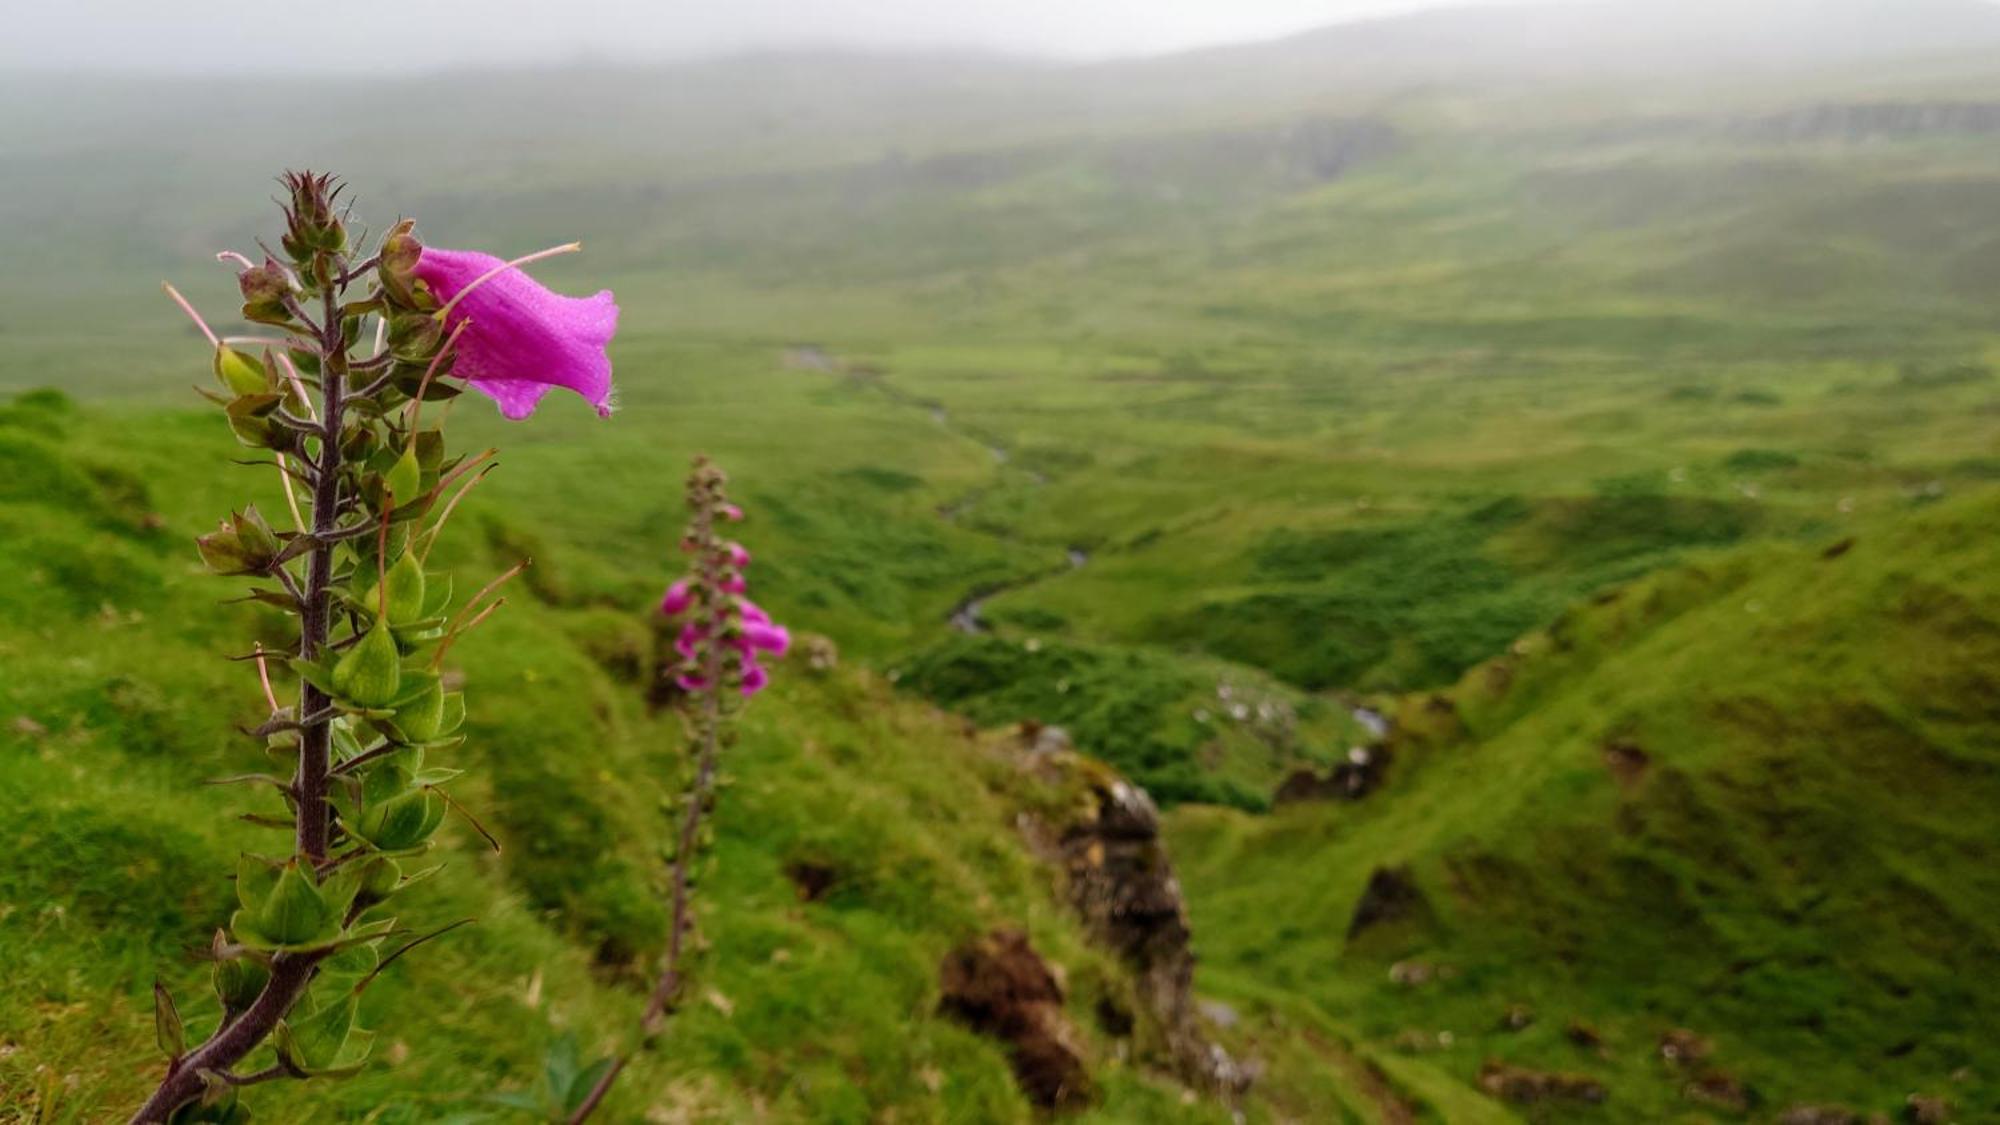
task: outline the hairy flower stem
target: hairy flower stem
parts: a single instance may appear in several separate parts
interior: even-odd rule
[[[672,891],[670,930],[661,972],[641,1019],[642,1042],[649,1044],[660,1035],[682,982],[681,965],[686,935],[692,927],[689,870],[697,846],[700,826],[714,786],[723,720],[725,646],[719,641],[729,621],[728,603],[719,597],[707,606],[710,642],[704,646],[702,668],[706,683],[697,717],[698,759],[696,777],[689,791],[670,874]],[[713,512],[705,507],[697,511],[692,537],[703,545],[698,564],[706,588],[719,592],[726,557],[713,541]],[[597,1110],[631,1057],[627,1054],[616,1057],[569,1119],[567,1125],[581,1125]]]
[[[703,675],[707,685],[702,693],[697,732],[699,746],[696,779],[691,787],[672,866],[672,903],[669,941],[661,975],[642,1018],[642,1031],[649,1041],[660,1033],[669,1007],[681,983],[680,964],[687,932],[691,927],[688,871],[697,847],[699,828],[713,786],[723,717],[725,647],[721,639],[729,621],[728,602],[718,595],[707,604],[709,639],[703,650]],[[695,540],[703,545],[700,566],[704,585],[711,591],[720,591],[725,559],[713,542],[713,512],[705,506],[696,513]]]
[[[325,292],[323,326],[319,333],[323,379],[322,417],[325,428],[315,466],[312,531],[317,541],[310,551],[298,654],[312,661],[324,650],[332,623],[329,590],[332,578],[334,543],[325,537],[340,524],[342,452],[339,437],[345,401],[346,347],[336,292],[330,285]],[[226,1020],[204,1044],[169,1065],[167,1076],[130,1120],[130,1125],[150,1125],[165,1121],[174,1110],[202,1095],[205,1071],[222,1075],[264,1041],[303,995],[325,953],[276,955],[266,986],[249,1008],[232,1020]],[[293,786],[297,853],[303,864],[319,867],[328,859],[329,829],[328,791],[331,701],[309,682],[302,686],[299,716],[304,719]]]
[[[330,627],[329,584],[332,576],[333,546],[323,538],[338,526],[340,514],[341,434],[347,361],[345,334],[332,286],[325,293],[325,323],[321,343],[323,378],[322,422],[325,435],[317,461],[313,505],[313,532],[317,541],[309,553],[306,595],[301,617],[300,658],[316,661],[327,640]],[[294,786],[297,811],[296,849],[299,856],[317,865],[326,860],[328,844],[327,794],[329,763],[330,719],[310,724],[302,734]],[[323,714],[331,701],[309,682],[302,684],[301,717]]]

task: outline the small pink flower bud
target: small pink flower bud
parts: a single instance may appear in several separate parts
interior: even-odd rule
[[[660,613],[669,616],[677,616],[688,611],[693,601],[688,581],[682,578],[670,585],[665,592],[660,604]]]

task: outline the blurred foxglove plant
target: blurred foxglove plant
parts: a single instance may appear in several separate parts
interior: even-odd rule
[[[686,792],[670,867],[670,927],[660,973],[640,1020],[640,1044],[656,1042],[679,1001],[685,980],[683,959],[692,922],[693,866],[702,846],[704,817],[713,809],[721,753],[734,742],[734,722],[745,702],[769,684],[762,657],[782,657],[790,646],[790,632],[747,597],[749,552],[724,534],[723,526],[743,519],[743,511],[726,497],[727,474],[705,458],[697,458],[689,477],[686,496],[691,518],[680,546],[691,558],[690,572],[667,589],[658,610],[680,626],[675,646],[679,661],[661,672],[677,681],[695,769]],[[597,1111],[631,1056],[603,1057],[584,1068],[575,1064],[573,1040],[563,1040],[551,1055],[546,1095],[538,1110],[550,1121],[578,1125]]]
[[[452,510],[490,470],[491,449],[469,457],[449,454],[440,424],[425,425],[423,404],[457,397],[465,384],[495,399],[508,418],[526,417],[549,387],[563,385],[608,411],[611,367],[605,351],[618,314],[609,291],[582,300],[553,294],[519,271],[524,264],[575,245],[513,261],[422,246],[409,220],[396,224],[365,257],[351,250],[342,186],[328,175],[285,175],[285,234],[260,264],[232,251],[217,256],[238,266],[244,318],[277,331],[267,336],[218,338],[171,286],[168,290],[209,337],[220,393],[210,393],[242,445],[268,452],[281,477],[292,528],[277,527],[248,505],[196,544],[211,571],[258,580],[248,598],[277,608],[297,623],[287,650],[253,652],[271,716],[251,732],[290,773],[230,779],[269,785],[284,801],[289,818],[250,813],[245,819],[289,829],[294,845],[286,858],[243,854],[234,875],[239,909],[209,947],[221,1021],[194,1046],[173,997],[155,986],[156,1031],[168,1071],[131,1122],[241,1122],[249,1117],[238,1090],[271,1079],[350,1075],[366,1063],[375,1033],[357,1026],[358,998],[392,961],[437,933],[411,937],[391,913],[401,893],[435,870],[405,868],[429,849],[452,802],[442,787],[458,773],[432,760],[462,743],[463,696],[446,686],[442,662],[453,644],[505,602],[496,591],[518,566],[453,608],[453,576],[428,564]],[[296,705],[281,705],[273,685],[273,667],[299,681]],[[269,1061],[253,1071],[239,1068],[265,1049]]]

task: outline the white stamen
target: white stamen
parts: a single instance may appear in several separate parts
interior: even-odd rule
[[[212,346],[220,346],[220,341],[217,336],[210,328],[191,304],[169,283],[163,281],[161,284],[164,291],[194,322]]]

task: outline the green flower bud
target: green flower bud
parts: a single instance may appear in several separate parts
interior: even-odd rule
[[[296,861],[287,863],[258,913],[256,921],[258,932],[267,940],[280,945],[306,943],[325,936],[335,923],[327,903],[309,876],[301,872]]]
[[[214,990],[226,1011],[241,1011],[248,1008],[262,991],[269,978],[269,971],[264,965],[251,958],[238,957],[214,961],[212,974]]]
[[[418,312],[390,317],[387,339],[388,350],[400,361],[414,365],[426,365],[442,345],[445,333],[443,323],[434,316]]]
[[[343,187],[331,176],[306,173],[287,173],[285,183],[290,193],[290,202],[286,209],[288,224],[280,243],[296,262],[305,263],[321,254],[333,254],[344,250],[347,244],[346,231],[339,217],[337,201]]]
[[[414,220],[404,219],[384,236],[379,253],[378,278],[384,294],[392,303],[403,308],[416,308],[417,302],[415,269],[424,247],[413,234]]]
[[[370,807],[363,812],[356,827],[357,834],[379,849],[388,852],[404,851],[418,847],[429,839],[441,825],[445,811],[444,802],[429,789],[417,789]]]
[[[275,534],[252,505],[222,522],[216,532],[196,538],[196,546],[206,566],[219,575],[263,574],[272,565],[282,546]]]
[[[282,267],[268,260],[264,265],[242,271],[238,276],[239,288],[244,300],[242,312],[245,319],[253,322],[289,327],[293,319],[286,300],[292,293],[291,280]]]
[[[406,623],[423,617],[427,593],[425,572],[413,552],[406,552],[390,565],[387,575],[371,588],[364,599],[369,611],[377,611],[384,603],[385,584],[388,619],[393,623]]]
[[[422,490],[422,468],[413,442],[383,477],[384,487],[396,505],[406,505],[418,499]]]
[[[234,395],[262,394],[270,390],[270,381],[263,365],[244,353],[226,345],[218,345],[213,362],[213,369],[220,383]]]
[[[394,859],[378,858],[369,864],[364,873],[360,896],[369,901],[379,901],[386,898],[396,890],[402,876],[400,865]]]
[[[396,724],[405,736],[413,742],[426,742],[438,737],[444,731],[445,697],[440,680],[432,676],[425,689],[396,712]]]
[[[363,637],[339,659],[331,674],[334,687],[344,698],[362,707],[373,708],[386,706],[398,696],[401,683],[401,659],[387,621],[379,618]]]

